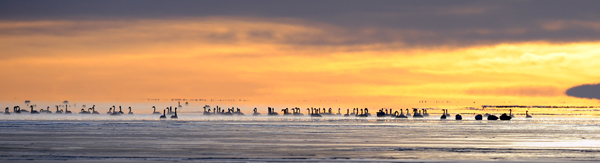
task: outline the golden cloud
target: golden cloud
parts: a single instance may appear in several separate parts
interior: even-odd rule
[[[211,17],[203,18],[172,20],[61,21],[0,21],[0,70],[1,100],[12,100],[18,98],[49,100],[79,99],[96,100],[186,97],[249,99],[256,101],[281,100],[317,100],[322,99],[344,101],[349,104],[382,105],[402,105],[424,99],[471,100],[475,99],[486,100],[502,98],[539,99],[539,97],[552,97],[561,101],[571,99],[561,93],[572,85],[595,82],[600,61],[594,59],[600,55],[600,42],[583,42],[560,44],[537,42],[509,43],[463,47],[410,47],[400,41],[380,42],[357,42],[371,39],[363,37],[374,31],[388,33],[390,38],[403,37],[405,33],[383,29],[363,29],[362,33],[350,34],[344,28],[295,20],[274,20],[260,19]]]

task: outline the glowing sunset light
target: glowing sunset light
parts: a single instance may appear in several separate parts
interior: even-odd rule
[[[386,97],[378,105],[404,105],[420,99],[472,100],[504,100],[537,101],[539,97],[552,98],[551,102],[578,101],[563,94],[566,89],[577,84],[594,82],[599,61],[593,60],[600,55],[599,42],[558,43],[538,42],[521,42],[486,45],[434,47],[426,46],[409,46],[399,42],[379,42],[357,45],[343,43],[355,36],[328,35],[341,27],[321,26],[303,22],[268,20],[249,21],[239,18],[222,17],[175,20],[101,21],[3,21],[0,25],[3,36],[0,40],[3,51],[1,76],[7,79],[0,82],[10,94],[2,94],[2,99],[25,98],[40,100],[82,99],[107,100],[116,98],[133,100],[148,97],[166,98],[177,97],[194,97],[248,99],[257,102],[267,99],[294,100],[305,99],[367,99]],[[372,105],[369,99],[352,105]],[[330,43],[320,44],[323,39]]]

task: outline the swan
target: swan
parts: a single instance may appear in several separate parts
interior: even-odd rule
[[[500,116],[500,120],[510,120],[512,117],[509,116],[505,113],[504,113]]]
[[[501,121],[502,120],[510,120],[513,118],[509,115],[512,115],[512,109],[510,109],[510,114],[508,115],[505,113],[504,113],[499,117]]]
[[[487,118],[487,120],[498,120],[498,117],[494,115],[489,115]]]
[[[359,114],[357,113],[356,117],[367,117],[368,115],[366,113],[366,107],[365,110],[361,109],[360,110],[361,114]],[[358,109],[357,107],[357,111],[358,113]]]
[[[129,110],[128,114],[135,114],[131,111],[131,107],[128,108]]]
[[[279,114],[273,110],[275,110],[275,108],[268,107],[269,110],[268,115],[271,116],[275,116]]]
[[[6,107],[5,110],[4,114],[10,114],[9,109],[9,107]]]
[[[423,110],[422,114],[423,112],[422,116],[425,117],[429,117],[429,114],[428,114],[426,109],[421,109]]]
[[[340,110],[341,112],[341,108],[338,108],[338,113],[336,115],[340,116],[341,115]]]
[[[377,112],[376,113],[377,118],[378,117],[382,117],[386,116],[386,113],[382,110],[385,110],[383,108],[381,109]],[[387,110],[386,111],[387,113]]]
[[[155,106],[151,107],[153,108],[153,114],[159,114],[161,113],[156,111],[156,107]]]
[[[443,112],[441,118],[443,120],[445,120],[447,117],[445,113],[445,109],[442,109]]]
[[[413,118],[423,118],[423,115],[421,115],[419,110],[417,109],[413,109]]]
[[[398,116],[398,111],[393,112],[393,110],[391,107],[389,110],[390,115],[388,116],[394,117]]]
[[[92,114],[99,114],[99,112],[95,111],[95,105],[93,105],[92,110]]]
[[[19,106],[15,106],[13,109],[13,113],[15,113],[20,114],[21,112],[20,111],[20,107]]]
[[[401,108],[400,110],[400,114],[395,117],[398,118],[409,118],[407,116],[403,114],[403,110]]]
[[[112,107],[110,107],[108,112],[106,113],[108,114],[112,114],[112,110],[114,106]]]
[[[116,107],[114,105],[113,108],[113,112],[109,114],[112,116],[119,116],[122,114],[116,111]]]
[[[166,119],[166,110],[167,109],[163,110],[163,115],[162,115],[158,118],[162,119]]]
[[[65,114],[72,114],[72,112],[70,111],[68,111],[68,105],[65,104]]]
[[[177,106],[175,109],[174,116],[173,114],[170,118],[174,119],[178,119],[177,112]]]
[[[119,112],[117,113],[121,114],[125,114],[122,112],[121,106],[119,106]]]
[[[482,120],[483,118],[484,117],[480,114],[479,114],[475,116],[475,120]]]
[[[62,110],[59,110],[59,106],[57,104],[56,106],[56,110],[55,114],[62,114],[63,113]]]
[[[532,116],[528,114],[528,109],[526,112],[526,118],[532,118]],[[7,107],[7,109],[8,109],[8,108]]]
[[[30,112],[26,110],[22,110],[19,105],[18,107],[17,105],[18,113],[27,113]]]
[[[310,117],[322,117],[322,115],[318,114],[318,111],[320,111],[320,109],[313,108],[315,109],[311,109],[313,110],[310,115],[312,116]]]
[[[456,114],[455,116],[455,120],[462,120],[462,116],[460,114]]]
[[[302,116],[303,114],[302,112],[301,114],[301,109],[297,107],[294,109],[294,115],[297,116]]]
[[[30,105],[31,110],[30,113],[33,114],[39,114],[39,112],[35,110],[33,110],[33,105]]]
[[[407,117],[411,117],[411,115],[408,108],[406,110],[407,113],[406,114]]]
[[[290,115],[293,113],[289,113],[289,109],[287,108],[283,109],[282,108],[283,115]]]
[[[202,108],[204,109],[203,114],[204,115],[211,115],[210,111],[211,112],[210,106],[208,105],[206,105]]]
[[[241,116],[245,115],[244,114],[244,112],[243,114],[239,108],[236,108],[236,113],[235,111],[236,115]]]
[[[509,113],[510,112],[508,116],[506,113],[504,113],[499,117],[501,121],[502,120],[511,120],[512,119],[511,114],[512,116],[512,109],[509,109]]]
[[[253,116],[257,116],[261,114],[257,112],[257,108],[256,107],[252,110],[254,111]],[[210,109],[209,110],[210,112]]]
[[[90,112],[88,111],[84,111],[86,110],[82,108],[80,113],[78,114],[90,114]],[[90,109],[91,109],[91,108],[90,107]]]
[[[52,114],[52,113],[49,108],[49,107],[48,105],[46,110],[44,110],[44,113],[51,114]]]

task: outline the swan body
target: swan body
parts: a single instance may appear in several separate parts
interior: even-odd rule
[[[99,114],[99,112],[95,111],[95,105],[93,105],[92,110],[92,114]]]
[[[119,116],[122,114],[116,111],[116,107],[114,105],[113,108],[113,112],[110,113],[111,116]]]
[[[78,114],[90,114],[90,112],[88,111],[84,111],[86,110],[82,108],[80,113]]]
[[[39,114],[39,112],[35,110],[33,110],[33,106],[30,106],[31,110],[30,113],[33,114]]]
[[[121,114],[125,114],[122,112],[121,106],[119,106],[119,112],[117,113]]]
[[[423,113],[422,111],[423,114],[421,115],[424,117],[429,117],[429,114],[428,114],[426,109],[422,109]]]
[[[443,113],[440,119],[443,120],[445,120],[447,117],[445,113],[445,109],[442,109]]]
[[[395,117],[398,118],[408,118],[406,115],[405,116],[402,109],[400,109],[400,114]]]
[[[500,120],[511,120],[512,118],[513,117],[509,116],[505,113],[500,116]]]
[[[475,120],[482,120],[483,118],[484,117],[480,114],[479,114],[475,116]]]
[[[528,114],[528,111],[526,111],[526,118],[532,118],[532,116]]]
[[[512,109],[508,110],[510,111],[509,115],[508,115],[505,113],[500,116],[500,119],[503,120],[511,120],[512,118]]]
[[[271,116],[277,116],[278,114],[278,113],[274,111],[274,108],[268,107],[269,111],[268,109],[268,115]]]
[[[382,117],[386,116],[386,113],[382,110],[384,109],[380,109],[377,113],[376,111],[376,116],[378,117]]]
[[[48,105],[47,108],[47,109],[43,111],[43,113],[52,114],[52,110],[51,112]]]
[[[494,115],[489,115],[487,118],[487,120],[498,120],[498,117]]]
[[[159,119],[166,119],[166,110],[163,110],[163,115],[160,116]]]
[[[129,110],[128,114],[135,114],[131,111],[131,107],[128,108]]]
[[[175,108],[174,116],[173,114],[170,118],[173,119],[178,119],[177,112],[177,108]]]
[[[64,112],[61,110],[59,110],[59,106],[57,104],[56,106],[56,110],[55,114],[61,114]]]
[[[10,115],[9,108],[10,107],[6,107],[5,110],[4,114],[8,115],[9,113]]]
[[[418,109],[414,109],[413,112],[413,118],[423,118],[423,114],[422,116],[420,112]]]
[[[19,115],[21,113],[27,113],[30,111],[25,110],[21,110],[21,109],[18,105],[17,107]]]
[[[455,120],[462,120],[462,116],[460,114],[456,114],[455,116]]]
[[[68,111],[68,105],[65,104],[65,114],[72,114],[72,112],[70,111]]]

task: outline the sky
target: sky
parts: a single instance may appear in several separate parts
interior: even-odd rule
[[[600,1],[434,1],[426,0],[404,1],[288,1],[284,0],[268,1],[142,1],[138,0],[100,1],[74,0],[46,1],[9,0],[0,2],[0,101],[95,101],[100,102],[123,101],[142,101],[150,99],[206,99],[246,105],[283,105],[363,107],[458,106],[505,105],[598,105],[599,96],[590,91],[599,89],[578,89],[580,85],[593,86],[600,81],[600,31]]]

